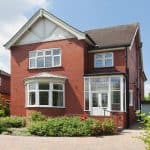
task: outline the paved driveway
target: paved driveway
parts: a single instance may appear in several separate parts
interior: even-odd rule
[[[112,136],[96,137],[72,137],[74,138],[66,137],[28,137],[14,136],[0,135],[0,150],[145,150],[143,142],[137,138],[135,137],[139,136],[142,131],[134,129],[129,129],[131,130],[125,130],[119,135]]]

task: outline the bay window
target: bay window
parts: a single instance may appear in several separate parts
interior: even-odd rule
[[[126,111],[124,105],[126,104],[125,99],[125,93],[124,88],[125,90],[124,77],[122,76],[104,76],[106,77],[100,76],[96,76],[94,77],[85,77],[84,80],[84,87],[85,111],[90,111],[94,110],[93,108],[95,108],[95,110],[96,114],[98,111],[98,109],[104,109],[108,111],[108,112],[113,111]]]
[[[65,103],[64,102],[64,84],[62,83],[45,82],[38,81],[40,82],[31,82],[26,85],[27,87],[27,107],[33,106],[38,107],[64,107]]]
[[[44,68],[48,68],[61,66],[61,50],[58,48],[53,48],[49,49],[38,50],[30,51],[29,54],[29,69]]]

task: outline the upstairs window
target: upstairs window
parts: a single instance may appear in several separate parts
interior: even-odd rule
[[[97,53],[96,55],[95,53],[94,60],[94,67],[97,68],[108,67],[112,67],[113,65],[113,53]]]
[[[61,50],[58,48],[55,48],[51,49],[42,50],[30,51],[29,54],[29,69],[44,68],[49,68],[61,66]]]

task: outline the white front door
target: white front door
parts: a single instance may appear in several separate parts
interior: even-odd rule
[[[92,93],[92,106],[91,115],[98,116],[109,116],[110,114],[111,113],[107,110],[108,108],[108,93],[106,92],[103,92],[99,93]]]

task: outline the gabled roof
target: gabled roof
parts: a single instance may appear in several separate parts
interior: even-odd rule
[[[60,19],[43,9],[41,9],[35,13],[23,27],[3,46],[6,47],[8,49],[12,46],[22,37],[24,33],[30,29],[30,28],[39,18],[44,17],[51,21],[57,25],[61,27],[66,30],[72,34],[80,40],[83,39],[91,43],[94,42],[87,37],[85,33],[80,31],[66,23]]]
[[[133,24],[123,25],[111,27],[106,28],[96,29],[85,31],[86,34],[88,34],[100,49],[103,48],[109,48],[125,46],[130,46],[134,37],[139,26],[137,23]]]

